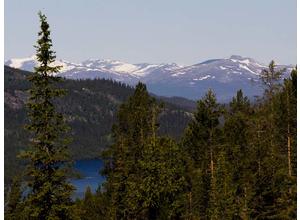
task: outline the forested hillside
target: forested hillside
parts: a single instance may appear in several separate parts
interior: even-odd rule
[[[73,139],[70,146],[71,153],[73,159],[94,158],[100,156],[101,151],[111,143],[111,128],[116,118],[116,113],[118,106],[126,100],[135,92],[133,88],[124,84],[113,81],[100,79],[94,80],[64,80],[59,86],[67,90],[67,95],[58,101],[56,104],[60,112],[64,114],[71,128],[70,135]],[[28,135],[23,127],[26,121],[26,113],[24,105],[28,97],[27,91],[30,87],[30,83],[25,79],[29,72],[16,69],[4,66],[5,88],[5,173],[5,178],[6,182],[11,180],[11,176],[15,174],[19,164],[16,156],[21,149],[25,149],[28,145]],[[181,101],[176,102],[177,99],[167,102],[170,98],[164,101],[164,110],[160,115],[159,119],[160,127],[159,134],[166,134],[178,140],[182,134],[184,129],[191,118],[190,112],[193,108],[195,102],[184,99],[178,99]]]
[[[193,119],[186,128],[184,136],[179,144],[167,137],[157,134],[156,122],[159,111],[159,105],[148,95],[145,85],[139,83],[132,97],[120,107],[116,124],[113,130],[114,142],[103,154],[105,162],[105,167],[101,172],[108,178],[102,187],[93,195],[88,187],[84,199],[76,201],[78,213],[81,219],[217,219],[296,219],[296,193],[296,166],[297,162],[296,153],[296,135],[297,71],[293,70],[290,77],[281,84],[280,79],[282,72],[274,69],[275,64],[272,60],[268,69],[264,70],[261,75],[261,79],[265,86],[265,94],[254,104],[250,104],[249,100],[240,89],[232,99],[227,110],[219,104],[213,91],[209,90],[203,98],[198,101],[197,106]]]
[[[261,79],[265,87],[265,94],[252,104],[240,89],[226,108],[218,102],[213,91],[209,90],[205,96],[197,102],[197,107],[192,116],[182,120],[180,114],[176,116],[174,106],[168,105],[167,110],[161,109],[161,104],[148,94],[146,86],[140,83],[135,90],[117,83],[118,87],[127,89],[128,95],[120,96],[119,103],[110,137],[114,137],[109,147],[100,154],[105,164],[102,173],[107,179],[94,195],[88,187],[84,198],[75,202],[70,209],[74,215],[74,219],[216,219],[296,219],[296,168],[297,160],[296,139],[297,69],[292,71],[290,77],[281,83],[280,77],[282,72],[274,69],[275,63],[271,62],[269,68],[262,72]],[[20,79],[19,91],[6,86],[6,102],[10,104],[8,114],[15,117],[24,117],[21,113],[22,99],[27,96],[22,92],[26,87],[23,72],[7,69],[15,74],[14,79],[6,76],[6,80],[13,85]],[[14,195],[19,195],[13,204],[18,209],[8,212],[14,216],[25,215],[24,203],[20,198],[20,186],[15,181],[10,194],[10,202]],[[74,84],[78,83],[91,97],[98,87],[94,88],[91,81],[67,81],[60,86],[76,92],[71,97],[78,93]],[[179,142],[165,135],[171,128],[163,124],[178,125],[183,122],[188,123]],[[167,123],[163,119],[164,115],[174,115],[174,118]],[[72,101],[65,98],[56,104],[62,105]],[[60,108],[67,116],[71,114],[70,109]],[[21,137],[17,131],[13,133],[16,140]],[[160,130],[159,121],[165,130]],[[13,91],[18,97],[10,95]],[[108,91],[110,87],[102,86]],[[88,114],[80,119],[88,118]],[[86,102],[91,103],[92,97]],[[97,115],[92,115],[94,121]],[[72,151],[78,150],[72,146]],[[80,105],[80,101],[73,105]],[[108,84],[113,82],[103,81]],[[19,111],[19,114],[11,114]]]

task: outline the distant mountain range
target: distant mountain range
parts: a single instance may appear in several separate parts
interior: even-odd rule
[[[202,97],[209,88],[214,89],[220,102],[225,102],[231,99],[235,94],[238,89],[243,89],[244,93],[251,98],[262,94],[263,88],[260,82],[259,77],[262,70],[268,66],[254,60],[255,59],[234,55],[229,58],[221,59],[214,59],[188,66],[180,66],[174,63],[168,64],[154,64],[146,63],[132,64],[115,60],[89,59],[80,63],[75,63],[63,60],[57,60],[54,65],[62,65],[61,71],[58,75],[71,79],[90,79],[101,78],[110,79],[123,82],[130,85],[134,85],[139,81],[144,82],[148,87],[149,91],[161,96],[177,96],[192,99],[198,99]],[[23,70],[32,71],[37,62],[35,56],[19,59],[11,59],[6,61],[5,65]],[[286,74],[287,76],[293,67],[292,65],[278,65],[278,68],[286,68]]]

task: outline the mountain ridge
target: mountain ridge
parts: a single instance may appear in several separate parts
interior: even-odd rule
[[[60,59],[56,60],[53,65],[61,65],[63,70],[57,75],[70,79],[94,79],[99,78],[110,79],[128,84],[133,86],[140,81],[144,83],[148,86],[150,92],[160,96],[174,96],[183,97],[191,99],[198,99],[202,97],[209,88],[213,89],[216,93],[220,101],[225,102],[229,101],[238,89],[243,89],[245,93],[250,99],[263,93],[263,89],[259,78],[262,70],[268,68],[268,66],[259,62],[252,58],[248,57],[243,57],[239,55],[233,55],[228,58],[212,59],[191,65],[181,66],[175,63],[162,63],[158,64],[146,63],[141,63],[133,64],[117,60],[103,59],[90,59],[77,63],[67,61]],[[30,58],[12,59],[6,61],[5,65],[23,70],[32,71],[37,62],[35,56],[28,57]],[[293,67],[292,65],[277,65],[277,68],[286,68],[286,72],[289,73]]]

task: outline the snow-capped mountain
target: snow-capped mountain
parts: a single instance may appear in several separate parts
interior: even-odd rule
[[[16,58],[8,60],[5,63],[5,65],[15,68],[24,70],[29,71],[33,71],[35,66],[39,65],[37,59],[35,55],[32,56],[27,58]],[[58,66],[56,65],[62,66],[61,71],[61,72],[65,72],[80,66],[82,65],[78,64],[77,64],[62,60],[56,60],[53,64],[52,62],[52,66]]]
[[[234,55],[229,58],[208,60],[200,63],[188,66],[180,66],[174,63],[168,64],[152,64],[146,63],[132,64],[115,60],[88,59],[80,63],[74,63],[62,60],[58,60],[52,65],[62,65],[61,71],[58,75],[71,79],[88,79],[103,78],[117,80],[131,85],[135,85],[139,81],[146,83],[150,91],[158,95],[169,96],[181,96],[192,99],[199,99],[210,88],[214,90],[221,101],[228,101],[235,94],[238,89],[242,89],[250,97],[261,95],[263,88],[260,83],[259,78],[261,71],[268,66],[258,62],[251,58]],[[12,59],[5,62],[5,65],[15,68],[31,71],[37,65],[36,56],[19,59]],[[280,65],[278,68],[286,68],[287,75],[293,67],[291,66]]]

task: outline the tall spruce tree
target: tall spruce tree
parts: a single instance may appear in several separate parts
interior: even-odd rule
[[[26,197],[24,202],[25,207],[23,213],[30,219],[73,219],[71,195],[74,189],[67,179],[66,170],[68,166],[69,159],[67,146],[68,142],[66,135],[67,128],[64,117],[61,113],[57,112],[54,104],[55,98],[62,96],[66,92],[56,88],[56,83],[62,79],[54,76],[60,70],[60,66],[53,66],[56,57],[55,52],[51,50],[52,44],[49,27],[46,16],[39,12],[40,24],[41,31],[38,34],[39,38],[36,47],[36,54],[39,66],[35,67],[35,71],[28,78],[32,85],[29,92],[30,96],[27,105],[29,122],[26,127],[31,133],[31,148],[21,153],[21,157],[26,159],[28,163],[26,173],[26,177],[28,188]]]
[[[187,215],[189,219],[200,218],[205,218],[208,216],[212,218],[216,215],[216,204],[217,200],[216,195],[216,164],[218,149],[218,141],[221,131],[219,125],[219,120],[222,111],[219,104],[217,103],[215,95],[212,90],[209,90],[203,99],[199,100],[197,104],[197,110],[194,114],[194,120],[189,124],[182,142],[183,148],[187,155],[187,177],[189,184],[189,191],[187,197]]]
[[[105,165],[104,173],[107,177],[107,181],[104,186],[105,191],[110,202],[107,218],[118,219],[165,219],[174,218],[174,216],[180,216],[178,198],[179,193],[183,190],[184,184],[184,179],[179,147],[173,141],[168,138],[162,138],[157,136],[157,131],[158,127],[157,118],[162,108],[156,102],[154,98],[149,95],[144,84],[140,83],[136,86],[134,94],[129,100],[121,105],[118,114],[118,120],[113,128],[114,144],[104,153]]]
[[[232,205],[231,203],[231,207],[234,208],[233,215],[242,219],[249,219],[250,215],[250,211],[249,203],[252,197],[251,196],[252,185],[253,175],[251,171],[251,158],[253,158],[252,151],[249,145],[250,120],[253,116],[253,112],[250,106],[250,102],[248,98],[244,96],[242,90],[238,90],[236,97],[233,98],[229,105],[229,109],[227,113],[225,118],[224,131],[225,143],[226,147],[225,151],[226,153],[225,159],[229,164],[231,170],[232,178],[232,185],[231,189],[233,193],[232,197],[234,200]]]
[[[133,201],[139,196],[136,192],[132,192],[139,186],[138,181],[140,178],[140,172],[137,165],[142,155],[142,149],[145,144],[146,138],[153,135],[151,127],[152,117],[152,109],[156,108],[155,100],[148,95],[145,84],[139,83],[136,87],[134,94],[127,102],[121,105],[117,114],[118,121],[113,127],[112,131],[114,139],[114,144],[107,149],[103,154],[105,162],[105,168],[102,173],[107,176],[107,182],[104,184],[111,203],[109,211],[109,218],[115,218],[126,219],[130,216],[137,216],[139,212],[141,212],[142,207]]]
[[[252,207],[253,211],[251,217],[254,218],[278,218],[279,209],[278,208],[277,202],[281,195],[281,191],[285,188],[286,184],[284,182],[284,160],[280,151],[281,147],[277,134],[277,114],[278,108],[280,108],[278,96],[282,92],[281,77],[285,70],[283,69],[278,69],[273,61],[270,62],[269,68],[262,71],[261,78],[266,88],[265,93],[263,98],[255,110],[255,120],[253,120],[252,136],[251,141],[255,152],[254,154],[257,159],[256,164],[253,161],[254,167],[254,183]]]
[[[279,148],[279,152],[281,159],[281,165],[277,172],[277,187],[278,195],[276,199],[276,206],[277,212],[276,217],[284,219],[292,219],[296,218],[296,146],[296,136],[297,118],[296,114],[297,108],[296,84],[296,80],[297,70],[293,69],[289,78],[285,79],[283,85],[282,89],[276,96],[274,100],[275,104],[274,112],[275,122],[275,139],[278,144]]]
[[[296,86],[297,82],[297,69],[293,69],[291,72],[290,77],[285,79],[283,84],[282,89],[276,96],[275,120],[275,124],[276,132],[275,131],[276,140],[280,143],[281,149],[281,153],[285,155],[286,166],[286,172],[289,177],[296,175],[295,168],[296,167],[295,162],[295,151],[296,137],[297,115],[296,110],[297,112],[297,90]]]

